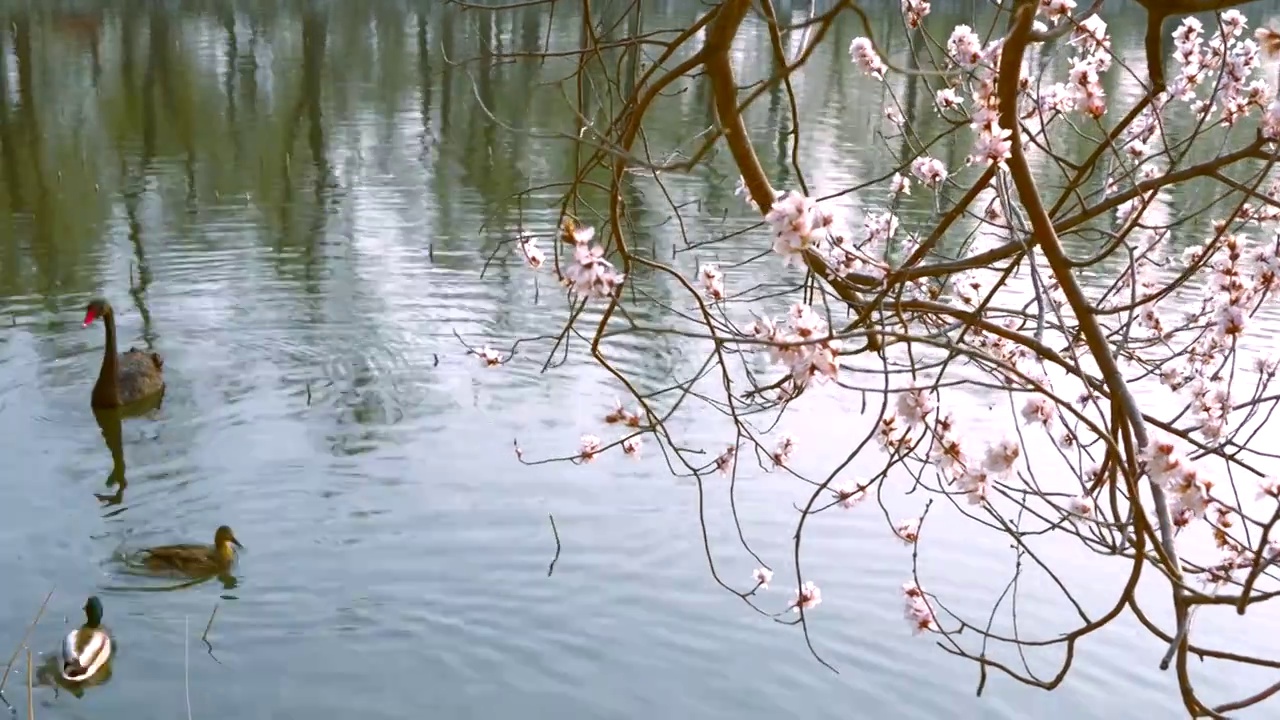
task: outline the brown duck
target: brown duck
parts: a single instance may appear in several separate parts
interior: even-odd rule
[[[216,529],[213,546],[194,544],[182,544],[157,547],[141,550],[139,559],[144,566],[151,570],[175,572],[196,577],[214,575],[227,572],[236,559],[236,553],[232,546],[243,548],[230,527],[223,525]]]
[[[116,330],[112,306],[104,299],[99,298],[91,301],[87,307],[84,326],[88,326],[100,317],[105,325],[106,344],[100,372],[91,397],[91,406],[95,408],[118,408],[134,404],[163,392],[165,386],[162,373],[163,361],[159,354],[131,348],[127,353],[117,353]]]

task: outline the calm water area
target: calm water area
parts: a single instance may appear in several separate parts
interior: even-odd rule
[[[659,456],[523,467],[512,449],[517,440],[529,458],[572,454],[582,433],[595,432],[620,387],[577,346],[569,362],[543,373],[544,354],[522,350],[505,366],[484,369],[460,342],[506,348],[518,338],[558,332],[565,306],[545,274],[538,281],[506,250],[519,226],[546,234],[558,219],[557,188],[514,194],[573,174],[573,114],[559,85],[572,60],[483,62],[484,54],[575,48],[582,16],[578,2],[494,14],[409,2],[123,2],[0,4],[0,544],[0,660],[5,662],[48,591],[55,593],[30,642],[45,663],[91,593],[101,596],[119,648],[111,679],[79,696],[37,685],[34,708],[39,719],[167,720],[191,711],[194,718],[883,718],[1182,717],[1175,678],[1156,669],[1164,647],[1127,619],[1083,642],[1071,676],[1051,694],[994,675],[976,699],[977,667],[912,634],[901,616],[900,585],[910,578],[910,556],[871,505],[814,524],[805,572],[823,585],[824,604],[812,614],[813,642],[839,675],[814,660],[799,630],[759,615],[713,581],[704,547],[697,483],[673,476]],[[875,137],[885,97],[852,67],[845,49],[862,28],[850,14],[796,80],[803,118],[801,162],[819,188],[836,189],[886,173],[896,148]],[[81,328],[86,302],[100,294],[114,303],[123,349],[135,344],[164,354],[167,389],[162,407],[147,416],[101,427],[88,405],[104,346],[101,325]],[[210,539],[225,522],[246,546],[233,588],[212,582],[177,590],[119,573],[114,557],[120,547]],[[770,601],[782,610],[794,586],[789,543],[805,488],[748,468],[739,480],[737,509],[754,544],[779,570]],[[1007,582],[1008,544],[939,541],[922,549],[921,572],[960,606],[987,607]],[[753,219],[733,190],[738,175],[724,151],[703,169],[669,179],[695,240],[746,229]],[[847,448],[857,409],[818,399],[787,419],[816,473]],[[659,382],[702,361],[679,337],[621,338],[610,357],[633,376]],[[738,548],[724,486],[705,482],[706,531],[724,581],[746,590],[755,562]],[[672,148],[709,125],[706,90],[693,86],[670,98],[646,132],[654,148]],[[749,125],[776,184],[787,186],[786,99],[769,92],[750,110]],[[1194,669],[1206,696],[1233,699],[1275,679],[1204,663]],[[650,185],[631,200],[659,253],[675,241],[666,202]],[[757,77],[769,58],[765,26],[751,18],[739,39],[744,80]],[[694,18],[700,3],[646,1],[645,28],[669,28]],[[1122,572],[1084,555],[1068,574],[1099,589],[1098,608]],[[1037,603],[1033,586],[1020,610],[1026,625],[1053,634],[1061,604]],[[1141,16],[1111,19],[1118,51],[1141,58]],[[730,438],[696,417],[681,418],[682,438],[714,449]],[[758,228],[713,251],[721,259],[767,250],[768,232]],[[941,34],[980,4],[934,2]],[[20,664],[4,693],[25,714],[26,663]],[[892,46],[896,1],[876,21]],[[1258,317],[1263,346],[1280,324],[1275,314]],[[554,515],[562,547],[552,576],[547,569],[557,547],[547,515]],[[957,166],[969,150],[962,141],[941,153]],[[1059,656],[1034,661],[1038,672],[1053,675]],[[974,395],[975,408],[1007,401]]]

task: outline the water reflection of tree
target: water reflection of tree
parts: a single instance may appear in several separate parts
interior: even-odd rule
[[[3,162],[10,213],[20,212],[25,206],[22,187],[21,173],[17,151],[16,135],[11,116],[9,98],[10,94],[9,81],[9,48],[5,33],[0,32],[0,158]],[[14,267],[12,260],[7,266]],[[7,243],[6,247],[12,249],[12,245]]]

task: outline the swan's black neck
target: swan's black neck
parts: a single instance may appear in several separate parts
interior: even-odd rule
[[[119,405],[119,396],[117,379],[118,371],[118,356],[116,334],[113,311],[108,306],[104,311],[102,317],[105,328],[106,342],[100,372],[92,394],[93,405],[100,407],[114,407]]]

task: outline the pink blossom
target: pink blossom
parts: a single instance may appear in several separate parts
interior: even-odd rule
[[[795,440],[789,435],[783,435],[780,439],[775,450],[770,456],[776,466],[783,466],[787,465],[795,449]]]
[[[913,29],[919,27],[923,18],[929,14],[931,10],[931,3],[927,0],[902,0],[901,4],[907,27]]]
[[[736,453],[736,446],[731,445],[715,459],[715,466],[720,475],[727,478],[733,471],[735,463]]]
[[[952,58],[963,68],[971,68],[979,63],[983,57],[983,51],[980,38],[969,25],[956,25],[947,43],[947,49]]]
[[[1084,518],[1092,518],[1095,510],[1095,503],[1090,496],[1075,496],[1068,499],[1068,510],[1072,515]]]
[[[997,475],[1003,475],[1011,472],[1021,454],[1021,446],[1016,439],[1006,437],[989,446],[984,459],[984,467],[989,471]]]
[[[913,426],[920,425],[935,408],[933,399],[927,389],[917,388],[912,389],[899,393],[897,399],[897,413],[908,425]]]
[[[873,76],[883,81],[887,67],[876,51],[870,39],[865,37],[857,37],[850,43],[849,53],[854,63],[866,74]]]
[[[1041,395],[1034,395],[1028,398],[1021,412],[1023,418],[1026,424],[1038,423],[1047,426],[1054,420],[1057,410],[1056,405],[1048,397]]]
[[[602,447],[602,443],[599,437],[591,434],[583,434],[580,439],[580,448],[579,457],[582,462],[587,463],[592,462],[600,452]]]
[[[594,236],[595,232],[593,228],[585,226],[576,226],[569,232],[573,249],[573,262],[566,265],[562,270],[564,283],[576,293],[589,298],[602,299],[616,296],[625,279],[625,275],[616,271],[615,267],[604,257],[604,247],[590,245],[590,241]]]
[[[898,523],[894,528],[895,535],[907,546],[914,545],[918,540],[920,524],[920,518],[912,518]]]
[[[760,589],[768,589],[770,583],[774,575],[773,570],[763,567],[758,567],[753,572],[753,578]]]
[[[1050,21],[1056,24],[1062,19],[1069,16],[1072,10],[1076,9],[1076,4],[1075,0],[1041,0],[1040,5],[1040,10],[1046,14]]]
[[[615,398],[613,409],[604,417],[604,421],[609,424],[621,423],[629,427],[639,427],[641,423],[641,416],[625,408],[620,399]]]
[[[936,189],[949,177],[945,167],[940,160],[926,156],[916,157],[912,164],[912,172],[923,184]]]
[[[1001,127],[993,122],[982,126],[972,152],[967,159],[970,164],[978,164],[982,163],[1003,165],[1005,161],[1011,157],[1012,143],[1011,139],[1012,131]]]
[[[799,589],[795,591],[795,597],[789,605],[793,612],[800,612],[801,609],[808,610],[813,608],[822,603],[821,589],[811,581],[806,581]]]
[[[521,233],[517,238],[518,247],[525,262],[529,267],[535,270],[539,269],[545,264],[545,255],[541,249],[537,247],[536,240],[531,234],[525,233]]]
[[[847,481],[838,481],[828,486],[835,496],[839,505],[845,509],[851,509],[861,503],[866,497],[866,491]]]
[[[902,587],[904,598],[904,617],[912,627],[913,633],[917,635],[929,631],[934,631],[938,629],[935,615],[923,592],[915,582],[907,582]]]
[[[945,87],[935,93],[935,105],[940,111],[944,111],[959,108],[963,106],[963,101],[957,92],[953,88]]]
[[[484,346],[479,350],[475,352],[482,366],[491,367],[499,365],[503,363],[503,358],[499,353],[488,346]]]
[[[723,274],[716,264],[707,263],[700,266],[699,273],[702,282],[705,294],[713,301],[721,301],[725,299],[724,278]]]

